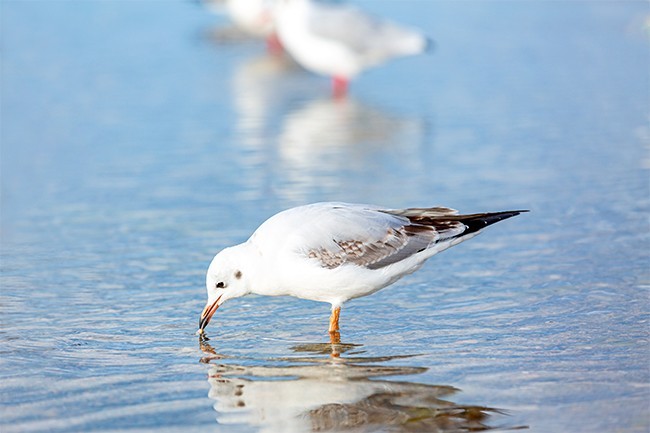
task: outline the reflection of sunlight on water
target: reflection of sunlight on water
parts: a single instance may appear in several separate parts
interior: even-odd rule
[[[358,345],[340,345],[330,349],[330,344],[316,344],[296,346],[291,350],[301,354],[300,358],[267,359],[262,366],[259,361],[241,360],[242,365],[232,359],[226,359],[204,342],[201,348],[208,356],[201,360],[209,364],[208,381],[210,385],[209,397],[216,401],[214,406],[219,424],[229,425],[236,424],[253,426],[264,432],[351,431],[359,432],[374,431],[379,427],[386,431],[476,431],[494,428],[486,424],[491,415],[503,413],[498,410],[482,406],[458,405],[447,399],[459,391],[455,387],[433,385],[385,379],[396,376],[412,376],[426,372],[427,368],[419,367],[384,366],[380,363],[405,357],[361,357],[363,352]],[[329,350],[351,355],[342,358],[322,357]]]

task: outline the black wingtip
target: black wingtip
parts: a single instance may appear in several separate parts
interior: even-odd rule
[[[522,213],[529,212],[529,210],[514,210],[510,211],[506,211],[477,214],[467,215],[461,215],[457,217],[457,220],[461,222],[467,226],[467,230],[462,235],[466,235],[470,233],[479,231],[486,227],[509,218],[516,216]]]
[[[489,217],[494,217],[498,218],[496,222],[516,216],[522,213],[525,213],[530,211],[528,210],[512,210],[512,211],[490,212],[483,215],[485,215]]]

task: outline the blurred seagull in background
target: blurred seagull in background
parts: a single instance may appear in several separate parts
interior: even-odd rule
[[[433,255],[475,236],[487,226],[527,211],[522,210],[462,215],[452,209],[443,207],[399,209],[392,210],[374,206],[333,202],[324,202],[292,208],[276,214],[261,225],[246,242],[223,250],[213,258],[206,275],[208,301],[200,316],[198,333],[202,334],[216,311],[225,301],[249,294],[278,296],[289,295],[304,299],[330,303],[332,307],[329,329],[332,342],[339,342],[339,315],[342,304],[348,300],[372,294],[420,268]]]
[[[225,9],[228,15],[236,25],[250,34],[261,37],[266,37],[272,33],[274,28],[273,19],[273,3],[269,0],[226,0],[225,5]]]
[[[266,39],[268,51],[272,53],[278,53],[283,50],[275,32],[274,13],[275,0],[204,0],[206,7],[215,13],[225,13],[237,28],[245,34],[258,38],[262,38]]]
[[[305,68],[315,73],[332,77],[335,97],[346,94],[349,81],[366,69],[380,64],[392,58],[422,53],[431,45],[431,41],[420,32],[374,17],[351,5],[319,2],[314,0],[276,0],[275,19],[277,35],[283,47]]]

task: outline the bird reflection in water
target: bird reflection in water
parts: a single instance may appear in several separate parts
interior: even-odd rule
[[[233,359],[219,354],[205,340],[200,347],[206,355],[200,360],[209,365],[208,381],[210,385],[209,397],[215,401],[214,407],[219,424],[228,425],[239,424],[252,426],[264,432],[352,431],[357,432],[381,431],[394,432],[440,432],[483,431],[492,429],[488,422],[493,415],[503,415],[502,411],[490,407],[456,404],[448,399],[459,392],[458,388],[396,380],[395,376],[413,376],[426,372],[427,368],[407,366],[386,366],[380,364],[409,356],[364,357],[361,345],[347,344],[304,344],[290,348],[297,356],[269,359],[264,361],[248,358]]]
[[[297,202],[304,201],[313,191],[339,192],[349,187],[350,178],[359,177],[373,179],[374,184],[365,186],[371,190],[377,188],[384,196],[393,193],[392,189],[399,183],[399,191],[394,191],[398,195],[411,187],[409,178],[393,171],[380,179],[375,175],[385,166],[387,161],[400,160],[400,171],[407,173],[422,172],[422,161],[426,159],[422,153],[428,151],[429,145],[425,139],[429,134],[430,125],[426,120],[403,113],[392,113],[374,105],[363,102],[352,97],[342,99],[322,98],[313,99],[294,108],[284,116],[278,139],[278,166],[282,168],[281,176],[288,187],[278,193]]]
[[[416,189],[420,180],[407,174],[423,172],[423,162],[431,158],[425,153],[431,151],[431,122],[420,116],[415,116],[405,111],[395,111],[351,96],[337,99],[322,96],[321,83],[298,66],[289,57],[260,54],[245,59],[237,64],[231,79],[232,104],[237,117],[233,126],[232,145],[245,173],[241,178],[253,199],[267,197],[270,192],[291,203],[304,203],[314,196],[337,194],[349,186],[350,178],[365,177],[373,179],[372,185],[366,186],[370,190],[376,190],[378,195],[403,194],[404,190]],[[389,161],[400,160],[400,166],[378,180],[376,173],[385,168]],[[220,140],[215,146],[223,145]]]

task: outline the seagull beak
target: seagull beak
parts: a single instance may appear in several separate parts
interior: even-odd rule
[[[199,328],[202,332],[210,321],[212,317],[217,310],[219,306],[219,301],[222,297],[220,296],[212,303],[208,302],[202,311],[199,323]]]

